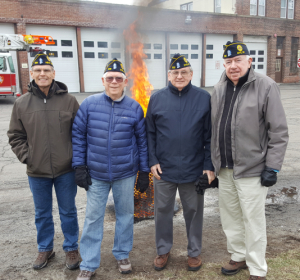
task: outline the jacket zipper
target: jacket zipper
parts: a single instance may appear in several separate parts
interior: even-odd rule
[[[114,109],[114,101],[112,101],[112,107],[110,119],[109,137],[108,142],[108,152],[109,168],[109,177],[110,181],[112,181],[111,170],[111,156],[110,152],[111,146],[111,132],[112,124]]]
[[[54,177],[53,167],[52,164],[51,149],[49,142],[49,139],[48,141],[49,155],[50,159],[50,163],[52,174],[53,179]],[[47,118],[47,128],[48,140],[49,138],[49,120],[47,116],[46,120]],[[48,104],[47,103],[46,98],[44,98],[44,104]],[[47,115],[47,110],[45,110],[45,114]],[[46,106],[48,105],[44,105]]]
[[[180,109],[179,112],[180,116],[179,121],[180,121],[179,128],[179,132],[180,134],[178,135],[181,135],[181,98],[179,98],[179,106],[180,104],[179,109]],[[181,156],[181,137],[179,138],[180,140],[180,166],[182,165]],[[179,171],[180,176],[179,183],[181,183],[182,173],[181,175],[182,171],[181,173],[182,168],[180,168],[180,173]],[[179,93],[179,97],[181,97],[181,90]]]
[[[233,96],[232,97],[228,113],[225,124],[224,133],[224,144],[225,150],[224,148],[225,152],[226,168],[228,168],[227,156],[226,149],[226,129],[228,121],[228,119],[231,109],[232,105],[232,101],[236,91],[236,86],[234,86]]]

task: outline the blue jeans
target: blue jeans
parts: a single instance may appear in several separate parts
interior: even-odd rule
[[[33,195],[35,210],[35,221],[37,232],[38,252],[52,251],[53,247],[54,227],[52,212],[52,186],[54,185],[57,199],[61,223],[61,227],[65,238],[63,245],[64,251],[70,251],[78,249],[78,239],[79,231],[77,215],[77,210],[75,204],[75,197],[77,193],[77,186],[75,182],[75,172],[69,172],[53,179],[53,178],[32,177],[28,176],[30,188]]]
[[[110,189],[112,189],[114,201],[116,218],[114,244],[112,252],[116,259],[120,260],[128,258],[130,250],[132,250],[133,240],[134,208],[134,187],[136,178],[136,174],[134,176],[127,178],[110,182],[100,181],[92,178],[92,184],[87,192],[87,201],[85,221],[80,243],[80,252],[82,259],[80,267],[81,270],[95,271],[100,265],[101,244],[103,237],[103,223],[107,201]]]

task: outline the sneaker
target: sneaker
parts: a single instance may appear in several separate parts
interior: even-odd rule
[[[76,250],[65,252],[66,254],[66,267],[71,270],[77,269],[79,266],[80,260],[80,256],[78,251],[76,248]]]
[[[132,268],[129,258],[125,258],[127,259],[119,260],[117,261],[120,273],[124,274],[128,274],[132,272]]]
[[[230,260],[230,262],[222,267],[221,272],[226,275],[232,275],[236,274],[242,269],[246,269],[247,267],[246,262],[244,261],[240,262],[236,262],[232,260]]]
[[[188,270],[191,271],[197,271],[201,268],[202,262],[200,256],[200,255],[196,257],[192,257],[188,256]]]
[[[48,260],[49,260],[55,256],[55,251],[54,253],[52,249],[51,251],[41,252],[39,252],[38,256],[34,263],[33,264],[33,269],[38,270],[39,270],[47,266]]]
[[[81,270],[77,278],[75,279],[78,280],[90,280],[92,276],[93,277],[95,274],[95,272],[93,272],[85,270]]]
[[[250,276],[249,280],[265,280],[266,278],[267,277],[263,277],[250,275]]]
[[[164,269],[166,267],[167,263],[170,253],[169,251],[167,254],[160,255],[156,256],[155,260],[154,261],[154,266],[155,270],[160,271]]]

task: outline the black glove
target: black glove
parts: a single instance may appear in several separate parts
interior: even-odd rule
[[[199,194],[204,195],[204,193],[205,189],[210,188],[218,188],[218,178],[215,178],[211,183],[210,185],[208,182],[208,177],[206,173],[202,175],[201,175],[195,183],[196,191]]]
[[[138,175],[138,177],[136,185],[136,189],[142,193],[146,191],[149,186],[149,173],[147,172],[140,171]]]
[[[88,186],[92,184],[91,178],[88,172],[88,170],[86,166],[77,166],[75,169],[75,181],[78,186],[85,189],[87,192],[89,188],[90,187]]]
[[[277,171],[276,173],[273,169],[266,166],[264,170],[261,174],[261,185],[267,187],[273,186],[277,181]]]

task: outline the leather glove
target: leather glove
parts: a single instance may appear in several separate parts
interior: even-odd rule
[[[208,182],[208,177],[206,173],[202,175],[201,175],[195,183],[196,191],[199,194],[204,195],[205,189],[210,188],[218,188],[218,178],[215,178],[211,183],[210,185]]]
[[[273,186],[277,181],[277,171],[276,173],[273,169],[266,166],[262,173],[261,174],[261,185],[267,187]]]
[[[78,186],[85,189],[87,192],[89,188],[89,185],[93,185],[92,184],[91,178],[88,172],[88,170],[86,166],[77,166],[75,169],[75,181]]]
[[[147,189],[149,186],[149,173],[147,172],[140,171],[138,177],[136,185],[136,189],[142,193],[144,193]]]

